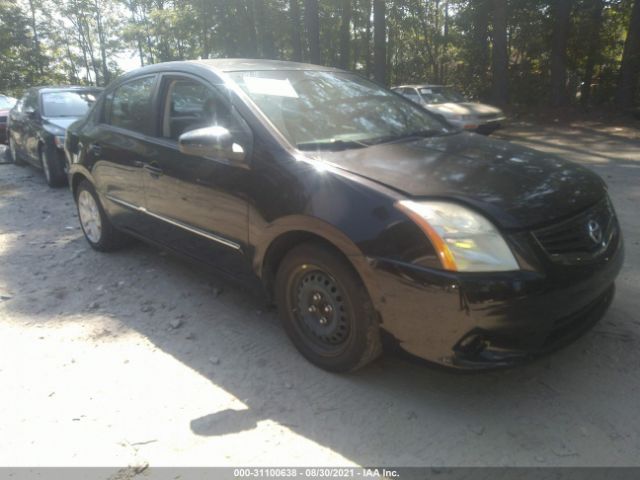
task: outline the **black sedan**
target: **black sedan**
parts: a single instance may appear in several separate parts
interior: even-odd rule
[[[40,87],[29,89],[10,112],[7,125],[10,156],[17,165],[26,161],[43,170],[49,187],[63,186],[66,180],[66,165],[63,148],[66,129],[73,122],[85,115],[102,90],[94,87],[72,87]]]
[[[130,235],[158,244],[249,282],[257,281],[277,304],[288,336],[307,359],[328,371],[346,371],[360,368],[380,355],[383,333],[406,351],[439,364],[460,368],[508,366],[564,345],[592,326],[606,311],[614,295],[614,281],[624,260],[622,235],[604,182],[590,170],[556,157],[504,142],[456,130],[419,106],[352,73],[329,68],[285,62],[244,60],[210,60],[152,65],[127,74],[111,84],[86,118],[70,126],[65,146],[70,163],[69,178],[85,237],[94,250],[107,251],[121,247]]]

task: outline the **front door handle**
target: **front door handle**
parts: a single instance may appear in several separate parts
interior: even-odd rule
[[[102,152],[102,148],[100,144],[96,143],[93,143],[89,145],[89,151],[92,155],[96,156],[100,156]]]
[[[156,178],[161,176],[163,174],[163,170],[161,168],[154,166],[150,164],[145,164],[143,168],[147,171],[150,175],[151,176]]]

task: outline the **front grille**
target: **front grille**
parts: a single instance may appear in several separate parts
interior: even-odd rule
[[[532,232],[535,238],[552,260],[561,263],[582,263],[596,258],[607,249],[617,232],[617,224],[613,208],[608,197],[593,207],[569,219],[554,225]]]

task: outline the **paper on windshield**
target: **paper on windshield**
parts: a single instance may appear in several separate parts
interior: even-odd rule
[[[283,97],[298,98],[298,95],[288,79],[280,80],[281,79],[260,78],[258,77],[244,76],[244,82],[250,93]]]

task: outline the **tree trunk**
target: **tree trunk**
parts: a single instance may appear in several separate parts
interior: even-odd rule
[[[386,31],[385,8],[385,0],[374,0],[374,77],[376,81],[383,85],[386,85]]]
[[[258,53],[257,36],[255,18],[252,0],[245,0],[245,2],[238,2],[243,13],[246,37],[247,43],[245,51],[245,56],[254,58],[258,57]]]
[[[101,55],[102,71],[102,82],[105,86],[109,83],[110,77],[107,62],[106,45],[106,41],[102,22],[101,7],[98,0],[94,0],[94,4],[96,11],[96,24],[98,32],[98,38],[100,51]]]
[[[437,70],[436,61],[432,46],[432,36],[430,33],[428,20],[429,14],[429,10],[428,6],[430,0],[425,0],[425,5],[423,9],[421,4],[418,4],[418,11],[413,14],[419,19],[422,28],[424,39],[424,50],[426,53],[425,60],[431,70],[432,74],[431,79],[435,81],[435,75],[433,72]]]
[[[372,27],[371,22],[371,17],[372,9],[371,0],[365,0],[366,7],[365,10],[366,19],[365,32],[365,42],[366,46],[365,51],[365,68],[366,74],[370,79],[372,67],[371,54],[371,31]]]
[[[555,17],[553,32],[551,55],[551,84],[550,101],[551,105],[556,107],[564,105],[568,103],[567,87],[567,69],[566,65],[567,61],[567,48],[570,25],[570,16],[573,4],[573,0],[555,0],[551,4],[551,10]]]
[[[256,29],[258,33],[260,41],[262,58],[275,59],[277,58],[275,43],[273,35],[273,31],[270,27],[269,16],[269,11],[265,7],[264,0],[254,0],[255,15],[258,20],[256,23]]]
[[[133,0],[127,1],[127,6],[129,9],[131,15],[130,22],[136,26],[135,34],[138,53],[140,61],[140,66],[145,66],[144,55],[142,45],[142,41],[140,33],[138,28],[139,22],[136,15],[136,7]]]
[[[351,27],[352,5],[352,0],[342,0],[342,17],[340,31],[340,67],[344,69],[349,69],[351,61],[350,55],[351,45]]]
[[[491,17],[493,30],[492,35],[493,50],[492,51],[492,71],[493,75],[492,84],[492,101],[498,105],[503,105],[507,104],[509,100],[508,89],[508,61],[507,38],[506,5],[506,0],[492,0],[492,10]]]
[[[635,0],[633,5],[629,27],[624,47],[622,62],[620,70],[618,91],[617,96],[618,105],[623,108],[627,108],[634,105],[636,91],[637,87],[640,68],[640,0]]]
[[[582,105],[586,106],[590,103],[591,95],[591,85],[593,78],[597,56],[598,56],[600,41],[600,33],[602,25],[602,16],[604,5],[604,0],[593,0],[591,15],[591,23],[589,27],[589,33],[587,49],[587,57],[583,81],[581,88],[581,96],[580,100]]]
[[[446,0],[444,7],[444,25],[443,29],[442,50],[442,55],[440,69],[440,79],[442,83],[446,83],[448,60],[448,53],[449,31],[449,2],[450,1]]]
[[[478,93],[483,99],[487,94],[487,84],[488,86],[487,76],[490,54],[489,44],[488,40],[489,36],[489,0],[482,0],[474,3],[474,11],[473,38],[476,49],[474,59],[471,66],[471,70],[474,77],[478,79]]]
[[[43,60],[41,52],[41,48],[39,38],[36,21],[35,10],[33,0],[29,0],[29,4],[31,16],[31,25],[34,37],[34,41],[35,59],[39,75],[43,75]]]
[[[318,0],[305,0],[305,10],[304,14],[308,37],[309,53],[310,63],[315,64],[321,64],[322,62],[320,47],[319,9]]]
[[[299,1],[297,0],[290,0],[290,10],[292,53],[292,60],[299,62],[303,61],[302,52],[302,44],[300,28],[301,21]]]
[[[69,39],[67,30],[64,29],[64,26],[61,26],[61,29],[64,33],[66,52],[68,60],[70,64],[71,75],[70,76],[70,81],[72,84],[76,84],[80,82],[80,81],[70,48],[71,43]]]
[[[435,62],[433,66],[433,77],[436,81],[436,83],[441,83],[441,80],[439,76],[439,65],[441,61],[439,44],[440,42],[440,35],[441,35],[439,22],[440,10],[440,0],[434,0],[434,15],[433,19],[434,25],[434,29],[435,33],[433,37],[432,47],[434,52]]]

